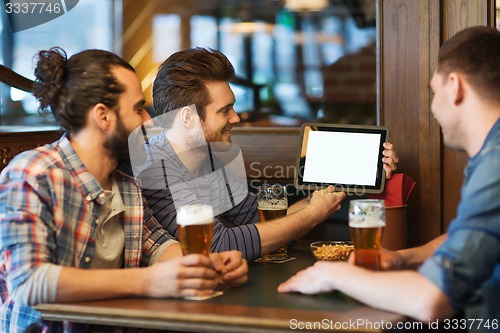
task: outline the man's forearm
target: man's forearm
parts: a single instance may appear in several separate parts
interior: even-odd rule
[[[158,261],[166,261],[176,257],[179,257],[183,255],[180,243],[176,242],[171,242],[171,243],[160,255]]]
[[[279,219],[268,222],[260,222],[255,224],[259,233],[261,241],[261,248],[262,254],[270,253],[278,248],[295,239],[299,239],[309,232],[317,224],[321,221],[320,219],[310,215],[308,215],[307,210],[303,209]],[[308,223],[303,222],[308,220]]]
[[[428,258],[432,255],[435,251],[447,238],[447,234],[444,234],[431,241],[419,247],[401,250],[398,251],[402,258],[403,264],[402,268],[409,269],[414,269],[418,267]]]
[[[410,270],[386,272],[374,272],[351,265],[332,265],[332,272],[323,272],[332,277],[333,283],[333,289],[339,290],[364,303],[374,307],[406,315],[421,321],[427,322],[432,319],[449,317],[454,313],[454,309],[448,297],[427,279],[417,272]]]
[[[84,269],[69,267],[63,267],[60,273],[57,288],[56,302],[66,302],[92,300],[142,295],[142,287],[146,281],[143,281],[146,274],[142,271],[148,268],[112,269]]]
[[[289,215],[294,213],[304,208],[309,204],[309,200],[307,197],[296,202],[288,208],[287,213]]]

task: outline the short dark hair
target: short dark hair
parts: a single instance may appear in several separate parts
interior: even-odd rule
[[[76,133],[85,126],[87,111],[96,104],[102,103],[113,110],[117,107],[120,95],[126,88],[120,84],[112,72],[112,66],[120,66],[129,70],[134,71],[132,66],[116,54],[102,50],[86,50],[72,56],[68,59],[65,51],[57,46],[48,50],[42,50],[36,55],[37,63],[34,73],[36,78],[33,87],[34,95],[40,103],[40,109],[50,108],[57,122],[69,133]]]
[[[500,102],[500,32],[496,29],[492,27],[482,26],[475,26],[463,30],[457,33],[442,45],[439,54],[437,72],[442,75],[446,76],[454,71],[463,73],[476,92],[481,96],[489,100]]]
[[[219,51],[211,49],[197,47],[180,51],[173,54],[162,63],[153,84],[153,102],[156,115],[160,115],[194,104],[201,119],[204,119],[206,106],[211,102],[208,90],[206,84],[210,82],[231,81],[234,77],[235,73],[234,68],[226,56]]]

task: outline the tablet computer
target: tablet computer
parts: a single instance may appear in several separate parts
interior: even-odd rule
[[[295,187],[300,188],[314,190],[334,185],[336,190],[359,195],[383,192],[385,184],[385,174],[382,161],[383,143],[387,141],[390,132],[386,127],[376,126],[340,125],[321,123],[304,123],[301,128],[300,147],[297,160],[297,169],[295,175]]]

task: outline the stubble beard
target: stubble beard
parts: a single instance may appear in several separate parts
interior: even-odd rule
[[[112,159],[113,159],[119,164],[126,163],[130,163],[130,156],[128,146],[128,135],[124,125],[121,119],[118,118],[115,132],[105,141],[104,146],[108,151]]]
[[[224,134],[222,134],[229,131],[233,128],[232,127],[231,125],[227,124],[223,129],[218,132],[220,136],[210,133],[208,135],[205,126],[202,126],[205,134],[205,138],[207,142],[210,146],[212,150],[217,151],[226,151],[230,149],[232,145],[231,137],[230,137],[226,140],[224,140]]]

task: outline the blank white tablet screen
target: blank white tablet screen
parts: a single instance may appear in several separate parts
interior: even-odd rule
[[[353,133],[314,131],[310,131],[308,134],[307,150],[303,176],[303,181],[308,182],[338,184],[355,184],[373,186],[376,184],[376,179],[377,167],[379,156],[379,147],[381,138],[380,134]]]

